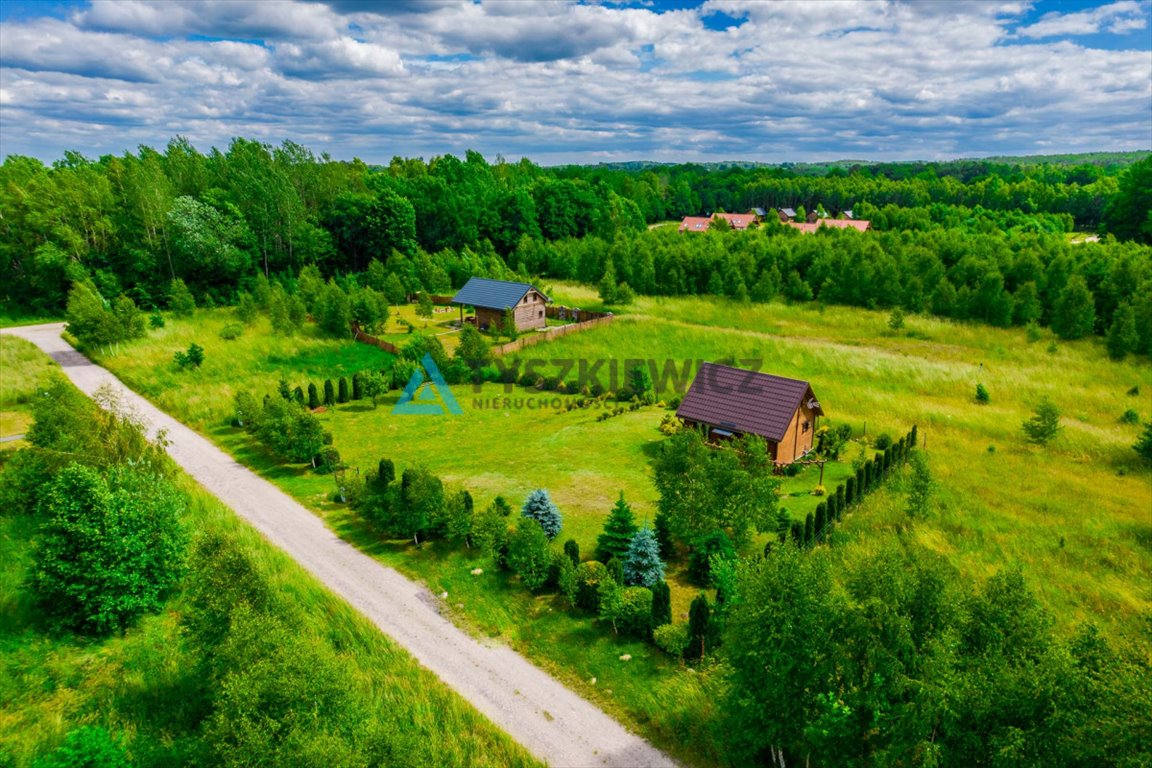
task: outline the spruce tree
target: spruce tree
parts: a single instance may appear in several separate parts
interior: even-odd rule
[[[835,494],[836,502],[836,520],[842,520],[846,505],[846,492],[845,487],[842,483],[837,489]],[[848,483],[852,482],[851,478],[849,478]]]
[[[361,400],[364,396],[363,387],[363,378],[361,372],[357,372],[353,374],[351,384],[351,399],[355,401]]]
[[[817,540],[821,541],[825,540],[827,521],[828,523],[827,511],[827,507],[826,503],[822,502],[817,505],[814,522],[815,536]]]
[[[595,554],[597,560],[605,562],[612,557],[624,557],[638,529],[634,521],[632,510],[626,501],[621,490],[618,500],[606,519],[603,532],[598,536]]]
[[[338,394],[337,401],[342,404],[349,402],[349,387],[347,379],[341,376],[338,380]]]
[[[855,500],[856,496],[856,480],[854,476],[850,476],[845,483],[844,488],[845,506],[852,504]]]
[[[909,441],[911,447],[916,447],[918,439],[918,429],[917,425],[914,425],[911,430],[909,434]]]
[[[790,538],[793,544],[799,547],[803,545],[804,529],[804,524],[799,521],[792,521],[790,525]]]
[[[538,522],[549,540],[553,540],[560,532],[562,525],[561,515],[557,507],[551,500],[547,491],[543,489],[536,489],[529,496],[522,508],[522,516],[534,519]]]
[[[330,407],[335,404],[336,399],[335,394],[335,389],[331,379],[326,379],[324,383],[324,389],[323,404]]]
[[[296,402],[302,405],[305,403],[305,399],[304,390],[299,385],[293,389],[292,394],[292,399]]]
[[[574,567],[580,565],[580,553],[579,544],[574,539],[570,539],[565,542],[563,549],[564,553],[571,561]]]
[[[644,526],[636,532],[626,552],[623,565],[625,585],[651,587],[658,582],[664,582],[664,565],[659,556],[659,548],[651,528]]]
[[[168,299],[169,308],[175,315],[184,317],[189,316],[195,311],[196,307],[195,301],[190,291],[184,281],[180,277],[171,281],[169,290]]]
[[[1132,447],[1146,462],[1152,463],[1152,421],[1146,423],[1143,433]]]
[[[804,524],[804,547],[810,547],[814,544],[815,524],[813,513],[807,513]]]
[[[1130,303],[1126,302],[1119,306],[1113,316],[1113,321],[1107,333],[1106,344],[1109,356],[1114,360],[1121,360],[1128,354],[1136,350],[1140,341],[1137,328],[1135,313]]]
[[[307,395],[308,407],[311,409],[315,409],[319,407],[320,403],[317,387],[314,383],[309,383],[308,386]]]
[[[671,599],[670,589],[666,581],[660,580],[651,586],[653,596],[652,609],[652,626],[655,628],[666,624],[670,624],[672,620]]]

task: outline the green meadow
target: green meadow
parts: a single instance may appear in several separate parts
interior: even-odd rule
[[[99,725],[122,738],[135,765],[202,764],[207,757],[199,733],[199,718],[203,713],[203,681],[197,679],[196,653],[181,622],[190,600],[183,592],[172,597],[160,614],[145,617],[122,635],[97,640],[49,633],[41,629],[25,579],[33,561],[38,520],[20,516],[0,516],[0,764],[25,767],[61,742],[67,732],[84,725]],[[178,480],[190,499],[185,525],[196,535],[221,534],[236,542],[277,597],[277,612],[306,642],[335,652],[349,688],[365,692],[380,722],[411,738],[413,764],[468,766],[538,765],[526,752],[362,617],[188,478]],[[19,374],[5,366],[4,398],[32,395],[37,370],[50,367],[47,357],[21,339],[0,336],[5,362],[20,360]]]
[[[862,554],[895,536],[909,536],[947,558],[965,576],[979,582],[1009,564],[1017,564],[1064,629],[1086,620],[1133,634],[1152,605],[1146,567],[1152,546],[1152,475],[1131,449],[1140,428],[1118,420],[1128,408],[1152,419],[1152,366],[1145,362],[1111,362],[1099,342],[1028,341],[1023,330],[1002,330],[911,315],[901,331],[891,331],[886,313],[836,307],[740,304],[715,299],[642,297],[611,324],[524,349],[519,360],[682,360],[755,359],[768,372],[810,380],[831,424],[850,423],[856,436],[839,463],[827,464],[824,483],[831,491],[880,433],[898,437],[918,424],[936,484],[932,514],[912,524],[906,516],[900,477],[852,511],[837,530],[833,551]],[[235,391],[272,392],[281,377],[294,387],[388,364],[387,355],[365,345],[319,338],[312,328],[294,339],[270,337],[263,319],[234,342],[219,339],[219,328],[232,320],[226,309],[180,320],[99,360],[132,386],[317,511],[334,530],[366,551],[448,595],[446,603],[457,621],[477,634],[501,638],[689,763],[721,762],[723,737],[708,730],[717,677],[686,670],[651,646],[617,638],[585,617],[574,617],[556,596],[531,596],[473,550],[383,540],[335,498],[336,480],[296,466],[280,466],[229,423]],[[667,410],[652,406],[598,422],[599,409],[557,409],[575,396],[489,384],[453,386],[462,416],[392,416],[399,393],[393,391],[374,408],[367,400],[337,406],[320,415],[351,471],[371,471],[384,456],[403,466],[425,465],[453,486],[471,489],[480,507],[501,494],[517,507],[535,487],[547,487],[565,517],[561,540],[574,537],[587,555],[616,496],[623,490],[641,520],[653,518],[656,498],[648,462],[663,437],[658,427]],[[1051,398],[1063,412],[1063,433],[1046,448],[1025,444],[1019,427],[1042,397]],[[809,493],[819,470],[811,467],[784,482],[781,505],[800,518],[818,501]],[[560,303],[598,309],[595,292],[575,284],[545,286]],[[207,350],[201,370],[178,372],[170,357],[194,340]],[[676,618],[683,617],[695,590],[678,566],[670,571]],[[975,402],[976,383],[990,390],[989,404]],[[491,407],[507,395],[513,407]],[[547,361],[543,375],[561,373]]]

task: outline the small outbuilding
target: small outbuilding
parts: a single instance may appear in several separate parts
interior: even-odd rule
[[[705,431],[710,442],[725,441],[747,434],[759,435],[765,440],[772,459],[776,464],[790,464],[811,451],[818,417],[825,415],[808,382],[712,363],[704,363],[700,367],[676,414],[685,424]]]
[[[473,277],[455,294],[451,303],[460,307],[469,306],[474,308],[477,327],[482,330],[501,327],[507,310],[512,309],[517,331],[522,331],[546,327],[546,305],[552,301],[532,284]]]

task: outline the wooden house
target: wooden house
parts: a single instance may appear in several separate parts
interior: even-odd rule
[[[464,305],[474,307],[477,327],[482,330],[502,328],[506,310],[512,310],[518,332],[546,326],[545,307],[551,300],[531,284],[472,277],[452,298],[452,304],[460,306],[462,318]]]
[[[772,459],[776,464],[790,464],[812,450],[817,420],[824,413],[808,382],[711,363],[703,363],[699,369],[677,412],[677,416],[687,425],[704,430],[709,441],[724,441],[747,434],[759,435],[765,440]]]

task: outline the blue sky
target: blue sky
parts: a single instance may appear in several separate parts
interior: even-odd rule
[[[70,148],[91,156],[162,145],[179,133],[205,150],[240,135],[275,143],[289,138],[336,158],[385,163],[394,155],[425,156],[476,149],[488,156],[556,162],[747,160],[774,162],[847,158],[883,160],[1152,148],[1152,0],[908,2],[893,0],[651,0],[583,2],[552,0],[295,0],[95,0],[80,2],[0,0],[0,154],[30,154],[50,162]]]

